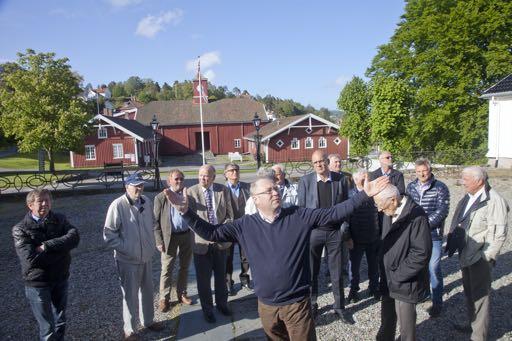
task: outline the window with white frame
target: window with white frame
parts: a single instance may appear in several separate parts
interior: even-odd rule
[[[107,128],[103,127],[100,127],[98,130],[98,138],[101,139],[106,139],[108,136],[107,132]]]
[[[234,139],[234,148],[241,148],[241,139]]]
[[[121,144],[113,144],[113,158],[116,159],[122,159],[124,156],[123,149],[123,145]]]
[[[277,142],[276,140],[276,144],[278,148],[280,148],[284,146],[284,143],[280,138]]]
[[[293,138],[291,141],[291,149],[300,149],[300,142],[297,138]]]
[[[314,145],[313,140],[313,138],[311,137],[307,137],[305,140],[305,149],[312,149]]]
[[[311,134],[312,133],[312,129],[309,127],[305,129],[305,130],[307,134]]]
[[[93,145],[86,145],[85,148],[85,159],[88,160],[96,160],[95,146]]]
[[[327,139],[324,137],[320,137],[318,141],[318,148],[327,148]]]
[[[341,139],[339,137],[335,137],[337,138],[333,141],[336,145],[339,145],[341,143]]]

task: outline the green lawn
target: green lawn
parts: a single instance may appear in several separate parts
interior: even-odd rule
[[[18,170],[33,169],[37,170],[38,166],[37,153],[31,153],[29,154],[19,154],[0,158],[0,168]],[[55,158],[55,170],[67,170],[71,169],[69,161],[69,154],[57,154]],[[45,169],[49,171],[49,163],[47,160],[45,163]]]

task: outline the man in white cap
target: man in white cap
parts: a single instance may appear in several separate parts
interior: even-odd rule
[[[137,308],[141,307],[140,316],[142,326],[153,331],[161,331],[163,326],[154,322],[152,270],[152,257],[156,249],[153,229],[154,223],[153,207],[149,199],[143,195],[144,181],[139,173],[135,173],[125,179],[126,193],[113,201],[108,210],[103,232],[104,239],[108,246],[114,250],[114,256],[120,280],[123,299],[124,340],[138,340],[134,329],[136,322]]]

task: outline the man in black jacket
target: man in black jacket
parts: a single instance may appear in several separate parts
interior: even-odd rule
[[[395,340],[395,333],[397,318],[400,326],[400,341],[416,340],[416,304],[421,301],[429,290],[429,273],[428,266],[432,248],[432,243],[428,218],[424,210],[407,196],[401,196],[398,189],[392,185],[388,185],[383,191],[374,197],[378,210],[384,212],[379,259],[383,279],[380,290],[382,294],[381,311],[381,324],[376,340]]]
[[[318,308],[317,302],[318,292],[318,278],[321,261],[322,249],[326,247],[328,264],[334,299],[333,309],[343,323],[350,324],[355,323],[352,317],[345,309],[345,302],[343,289],[342,256],[343,251],[344,231],[341,231],[340,226],[343,222],[317,227],[311,231],[309,244],[310,250],[311,284],[311,301],[313,314],[315,318]],[[342,174],[331,172],[328,168],[329,160],[324,151],[317,150],[312,153],[312,162],[315,172],[305,175],[299,180],[298,193],[298,206],[308,208],[329,208],[348,199],[348,187],[346,179]]]
[[[39,326],[40,340],[63,340],[66,321],[65,316],[70,262],[71,262],[70,250],[76,247],[79,242],[79,235],[77,229],[68,222],[64,215],[51,211],[51,196],[49,191],[45,189],[31,190],[27,196],[26,201],[29,211],[21,222],[13,227],[12,233],[17,254],[20,260],[25,287],[25,293]]]

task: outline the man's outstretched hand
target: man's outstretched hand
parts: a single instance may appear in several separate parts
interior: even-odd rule
[[[183,188],[182,192],[180,193],[175,192],[167,188],[163,190],[163,192],[173,207],[182,213],[185,213],[188,209],[187,189]]]
[[[364,186],[364,190],[368,196],[372,197],[379,193],[385,188],[388,183],[389,185],[389,180],[387,176],[382,176],[370,182],[368,179],[368,174],[366,174],[365,177]]]

